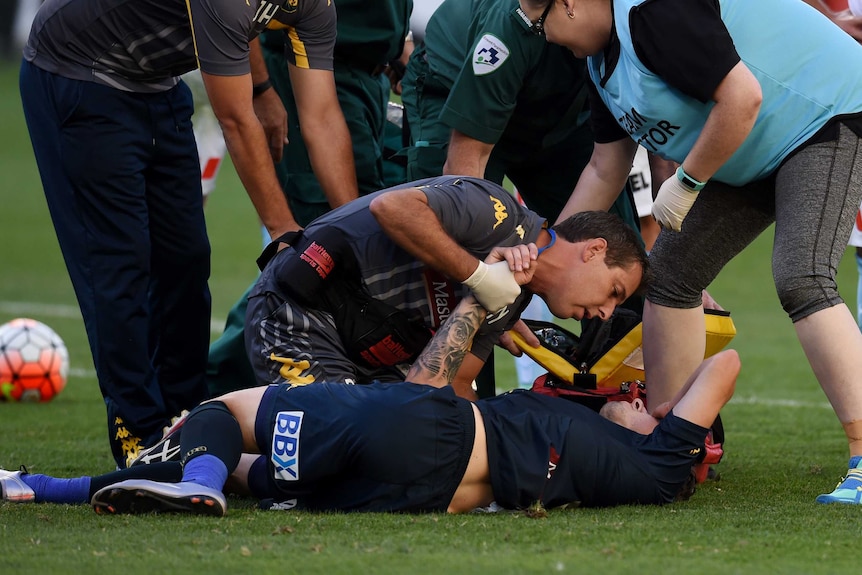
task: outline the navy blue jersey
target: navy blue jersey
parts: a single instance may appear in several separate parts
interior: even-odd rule
[[[708,430],[670,414],[650,435],[641,435],[605,419],[593,410],[569,400],[541,395],[525,390],[517,390],[477,402],[484,419],[492,484],[495,500],[503,508],[525,508],[537,502],[551,508],[567,504],[595,507],[628,504],[660,504],[672,502],[688,478],[693,464],[702,451]]]
[[[285,502],[282,506],[313,510],[371,511],[445,511],[466,470],[475,435],[475,422],[470,402],[455,395],[452,389],[405,383],[386,384],[377,382],[362,387],[340,383],[317,383],[305,386],[272,385],[262,399],[254,434],[261,452],[267,455],[268,495]],[[567,400],[520,390],[476,402],[485,420],[491,486],[497,503],[507,509],[525,508],[538,501],[549,508],[565,505],[604,506],[627,504],[659,504],[671,502],[688,478],[693,464],[703,449],[707,430],[670,414],[650,435],[644,436],[612,423],[586,407]]]
[[[305,386],[271,385],[262,400],[255,427],[255,436],[262,454],[268,454],[267,470],[271,495],[298,509],[356,511],[445,511],[466,471],[475,436],[475,420],[470,402],[456,396],[450,387],[442,388],[406,383],[388,384],[376,383],[360,386],[337,383],[317,383]]]

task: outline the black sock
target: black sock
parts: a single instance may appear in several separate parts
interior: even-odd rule
[[[215,456],[225,464],[229,475],[238,465],[242,451],[242,431],[238,422],[222,401],[209,401],[195,408],[188,416],[186,421],[183,425],[180,446],[181,459],[184,464],[190,459],[199,455],[207,454]]]

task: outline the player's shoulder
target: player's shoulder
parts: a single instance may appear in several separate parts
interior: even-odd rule
[[[266,26],[270,28],[280,28],[279,24],[283,26],[303,26],[308,27],[309,24],[319,27],[334,27],[336,19],[336,7],[333,0],[262,0],[256,11],[255,19],[268,18],[277,24]]]

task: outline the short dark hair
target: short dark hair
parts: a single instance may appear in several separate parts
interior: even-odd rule
[[[640,266],[642,270],[642,279],[636,293],[643,293],[651,281],[651,273],[647,254],[644,248],[643,240],[638,233],[617,215],[604,211],[584,211],[575,214],[552,227],[559,237],[573,243],[599,238],[605,239],[608,245],[605,261],[608,267],[620,267],[626,269],[634,265]]]

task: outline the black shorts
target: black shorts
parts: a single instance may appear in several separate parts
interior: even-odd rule
[[[377,382],[361,386],[338,383],[317,383],[305,386],[274,385],[267,389],[261,401],[255,425],[255,437],[260,450],[267,458],[268,492],[298,509],[356,511],[445,511],[467,468],[475,437],[475,420],[470,402],[456,396],[451,388],[436,388],[408,383],[387,384]]]

